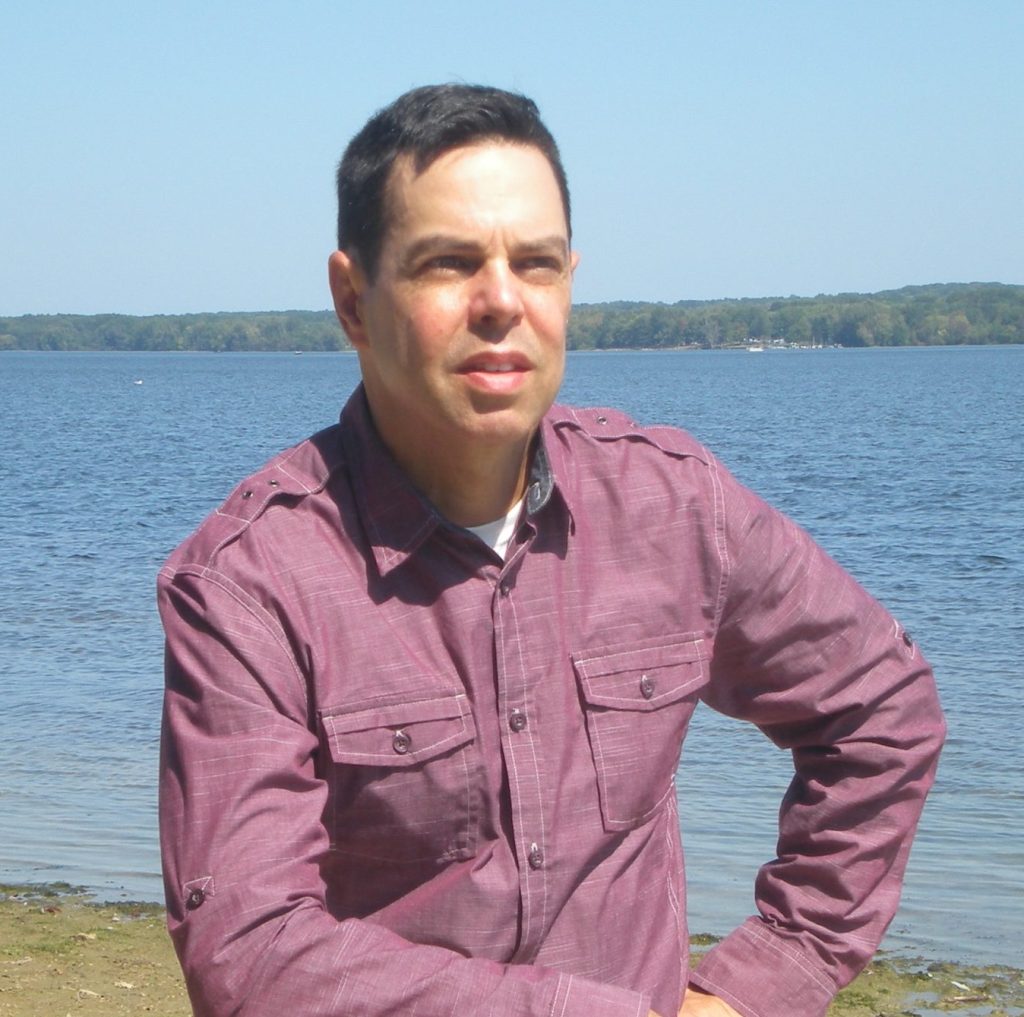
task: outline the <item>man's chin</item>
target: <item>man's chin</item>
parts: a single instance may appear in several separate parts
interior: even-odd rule
[[[529,442],[535,434],[548,405],[542,413],[534,409],[526,411],[518,407],[500,407],[492,406],[475,411],[471,421],[467,421],[464,432],[467,438],[497,447],[508,446],[519,446]]]

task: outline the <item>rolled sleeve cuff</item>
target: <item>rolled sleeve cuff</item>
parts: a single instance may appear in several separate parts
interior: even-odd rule
[[[650,1011],[650,998],[643,994],[590,980],[576,975],[562,975],[559,979],[551,1011],[551,1017],[646,1017]]]
[[[813,967],[805,951],[777,934],[760,919],[750,919],[710,951],[690,975],[690,982],[705,991],[717,995],[745,1017],[822,1017],[838,990],[825,973]]]

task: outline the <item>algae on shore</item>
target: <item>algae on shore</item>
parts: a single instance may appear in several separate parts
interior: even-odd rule
[[[191,1012],[179,969],[165,928],[163,908],[145,903],[97,903],[69,886],[0,886],[0,1017],[77,1017],[84,1014],[99,1017],[189,1017]],[[1024,1017],[1024,972],[1012,968],[968,966],[882,956],[835,999],[829,1017],[931,1017],[952,1013],[967,1017]],[[711,937],[694,936],[695,954],[715,942]]]

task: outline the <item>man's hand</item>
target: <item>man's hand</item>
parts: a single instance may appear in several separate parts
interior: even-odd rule
[[[678,1017],[742,1017],[737,1011],[718,997],[688,985]]]
[[[718,997],[691,986],[687,987],[683,1002],[677,1017],[742,1017],[737,1011]],[[651,1010],[647,1017],[661,1017],[655,1011]]]

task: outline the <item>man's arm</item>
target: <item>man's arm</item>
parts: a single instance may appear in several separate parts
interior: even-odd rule
[[[834,994],[869,961],[895,911],[913,833],[934,774],[944,726],[930,669],[902,628],[801,530],[725,475],[721,479],[722,524],[720,547],[727,573],[706,699],[715,709],[757,724],[778,745],[792,752],[796,774],[782,804],[777,858],[762,868],[755,887],[759,912],[704,957],[692,982],[747,1017],[811,1017],[823,1013]]]
[[[507,965],[406,941],[380,925],[360,920],[337,921],[327,909],[320,867],[330,849],[322,818],[328,794],[313,765],[318,742],[311,729],[305,679],[283,629],[245,592],[207,567],[161,573],[159,603],[168,639],[161,786],[161,833],[170,926],[197,1017],[277,1017],[284,1012],[310,1017],[392,1013],[520,1015],[526,1017],[641,1017],[650,1005],[643,995],[539,967]]]

